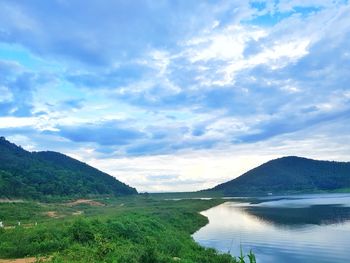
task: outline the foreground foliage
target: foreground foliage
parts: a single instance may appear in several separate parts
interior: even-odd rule
[[[203,248],[193,241],[190,235],[199,228],[207,223],[207,219],[198,212],[223,202],[219,200],[192,200],[172,201],[156,200],[145,197],[131,197],[122,199],[106,200],[107,204],[105,207],[98,207],[80,206],[75,208],[84,210],[85,216],[74,217],[70,215],[60,219],[48,219],[42,216],[37,226],[29,227],[17,227],[0,231],[0,258],[19,258],[29,256],[39,256],[50,255],[50,262],[89,262],[156,263],[181,262],[192,263],[196,262],[205,263],[229,263],[249,261],[255,262],[252,254],[245,256],[241,255],[242,259],[235,259],[227,254],[219,254],[216,250]],[[51,204],[49,209],[58,208],[64,212],[60,206]]]

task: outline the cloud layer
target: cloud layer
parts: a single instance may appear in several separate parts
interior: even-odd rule
[[[232,178],[262,162],[275,157],[294,154],[323,159],[350,160],[350,146],[344,145],[344,140],[349,139],[350,103],[350,6],[348,1],[243,1],[236,3],[229,1],[211,1],[200,4],[196,1],[140,1],[136,3],[125,1],[64,1],[4,1],[0,2],[0,133],[31,150],[47,149],[61,151],[88,162],[143,190],[160,191],[201,189]]]

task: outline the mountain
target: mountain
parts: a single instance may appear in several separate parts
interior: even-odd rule
[[[350,189],[350,162],[321,161],[298,157],[290,156],[272,160],[257,167],[232,180],[217,186],[209,190],[219,191],[223,192],[225,196],[231,195],[265,195],[269,193],[285,193],[331,191],[348,188]]]
[[[8,141],[4,137],[0,137],[0,197],[6,197],[11,198],[16,197],[37,199],[51,196],[80,197],[92,195],[115,195],[113,196],[136,194],[136,189],[130,187],[111,176],[92,167],[84,163],[57,152],[46,151],[44,152],[29,152],[14,144]]]

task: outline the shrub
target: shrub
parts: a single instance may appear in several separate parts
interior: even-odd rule
[[[72,237],[73,240],[78,242],[81,243],[86,243],[90,242],[94,240],[94,235],[93,231],[91,227],[87,221],[82,219],[77,219],[73,224],[70,230]]]

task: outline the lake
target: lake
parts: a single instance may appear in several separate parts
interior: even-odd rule
[[[228,252],[237,257],[240,253],[240,247],[246,254],[251,249],[257,257],[257,263],[287,263],[310,262],[325,263],[350,262],[350,194],[324,194],[320,195],[306,195],[275,197],[269,197],[254,199],[242,199],[238,201],[229,201],[218,206],[202,212],[209,220],[208,224],[193,234],[193,238],[202,246],[214,248],[222,252]]]

